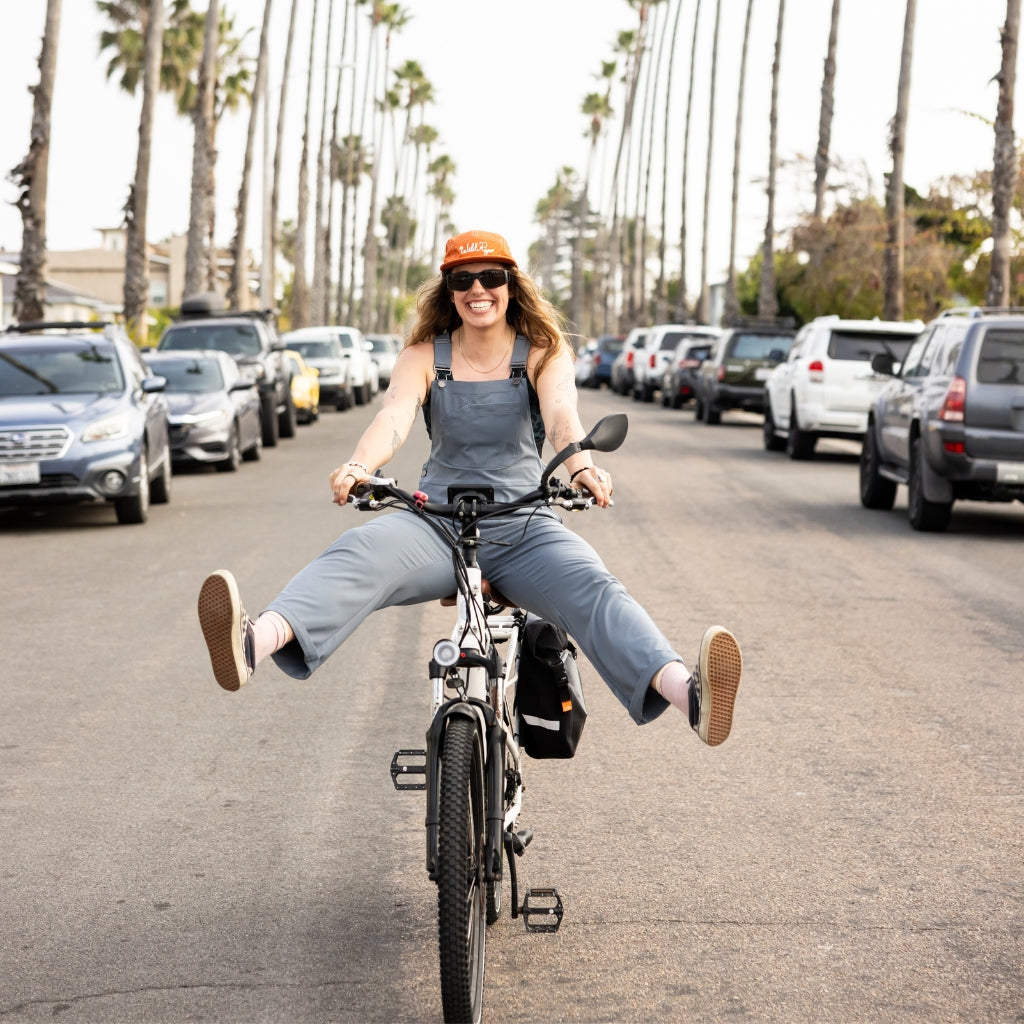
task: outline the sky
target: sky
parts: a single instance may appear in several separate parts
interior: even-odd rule
[[[600,89],[601,62],[612,59],[618,32],[636,27],[637,16],[627,0],[402,0],[410,21],[393,38],[392,66],[416,59],[434,86],[436,101],[426,116],[440,136],[433,155],[445,152],[456,162],[454,222],[458,230],[477,228],[502,232],[521,262],[539,233],[534,211],[565,165],[584,172],[589,146],[581,105],[586,94]],[[98,229],[118,226],[135,165],[140,102],[106,79],[97,39],[103,23],[93,0],[63,0],[51,129],[47,237],[51,249],[89,248],[99,243]],[[946,176],[991,168],[1000,35],[1006,14],[1006,0],[918,0],[905,157],[905,181],[922,191]],[[844,0],[840,17],[832,154],[865,189],[882,197],[883,175],[892,167],[887,147],[888,125],[895,113],[905,5],[897,0]],[[715,4],[704,0],[700,9],[686,199],[688,292],[694,293],[699,275],[707,151],[711,151],[707,271],[711,281],[723,279],[728,266],[734,135],[741,45],[747,0],[722,0],[713,126],[709,132],[710,73]],[[806,169],[817,144],[821,81],[830,20],[831,0],[786,0],[779,90],[777,231],[813,206],[813,175]],[[4,105],[0,135],[0,249],[20,248],[21,220],[7,176],[27,152],[46,1],[0,0],[0,84]],[[778,0],[754,0],[743,115],[737,256],[740,267],[760,248],[765,228],[771,82]],[[162,96],[157,107],[148,231],[151,241],[187,231],[193,142],[191,122],[175,115],[170,99]],[[657,180],[667,159],[669,189],[666,211],[670,272],[678,273],[686,99],[696,0],[684,0],[664,144],[665,111],[659,109],[652,165]],[[300,0],[287,122],[281,216],[294,219],[313,0]],[[231,238],[248,115],[227,115],[219,132],[217,237],[224,244]],[[273,0],[271,87],[279,88],[290,0]],[[321,0],[313,80],[314,106],[312,153],[318,145],[327,0]],[[264,0],[224,0],[239,29],[252,28],[248,46],[256,52]],[[599,150],[591,196],[607,194],[618,126]],[[332,52],[340,53],[341,0],[336,0]],[[259,250],[258,216],[253,214],[249,247]],[[651,218],[657,219],[661,190],[650,198]],[[621,91],[612,93],[613,108],[622,110]]]

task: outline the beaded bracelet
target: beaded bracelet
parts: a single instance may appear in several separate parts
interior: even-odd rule
[[[578,469],[571,474],[569,478],[570,484],[575,478],[575,477],[586,470],[595,468],[592,466],[585,466]]]
[[[357,462],[350,461],[345,464],[348,467],[353,467],[358,468],[362,470],[367,473],[369,473],[367,467],[362,464]]]

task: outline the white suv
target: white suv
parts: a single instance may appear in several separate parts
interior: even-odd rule
[[[633,367],[634,373],[632,391],[634,399],[650,402],[656,390],[660,389],[665,368],[671,361],[677,346],[681,340],[713,340],[721,334],[720,328],[699,325],[661,324],[648,328],[643,347],[636,350]]]
[[[372,356],[372,346],[357,327],[326,325],[296,329],[287,334],[288,341],[308,339],[335,338],[341,347],[347,370],[348,387],[356,405],[368,404],[379,391],[379,373],[377,365]]]
[[[764,449],[787,452],[792,459],[810,459],[819,436],[861,440],[866,431],[869,406],[889,378],[872,370],[871,361],[875,354],[888,353],[900,364],[913,342],[925,328],[921,321],[844,320],[834,315],[819,317],[803,326],[797,333],[787,359],[772,370],[765,383]]]

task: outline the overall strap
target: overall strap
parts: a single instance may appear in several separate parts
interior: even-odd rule
[[[452,362],[452,343],[449,333],[435,337],[433,345],[435,379],[441,382],[452,380],[451,366]]]
[[[523,334],[518,334],[515,339],[512,356],[510,378],[518,385],[520,381],[526,378],[527,361],[530,349],[530,342]]]

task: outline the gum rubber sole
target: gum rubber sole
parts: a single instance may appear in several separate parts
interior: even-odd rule
[[[700,672],[704,687],[702,699],[702,711],[706,706],[705,701],[710,700],[708,719],[704,724],[707,734],[700,737],[710,746],[720,745],[730,735],[734,706],[742,671],[742,657],[738,643],[731,633],[721,627],[710,627],[701,643]]]
[[[219,571],[207,577],[201,588],[198,601],[198,614],[201,627],[208,649],[215,679],[224,690],[237,691],[248,677],[241,641],[241,606],[235,581],[229,572]]]

